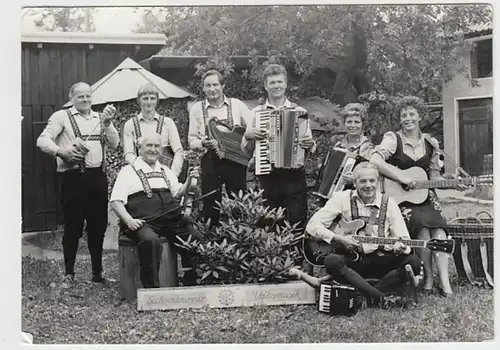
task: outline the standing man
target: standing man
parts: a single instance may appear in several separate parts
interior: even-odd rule
[[[296,160],[299,167],[294,169],[274,169],[268,174],[258,176],[260,185],[264,192],[263,194],[271,208],[282,207],[286,209],[286,220],[293,224],[300,222],[298,228],[303,229],[307,216],[307,189],[306,176],[304,167],[305,163],[305,157]],[[242,148],[255,157],[255,140],[261,140],[267,137],[267,130],[264,130],[255,128],[254,114],[258,111],[267,109],[272,110],[276,110],[282,108],[294,108],[301,109],[306,113],[308,112],[296,104],[289,101],[285,95],[287,84],[287,72],[283,66],[275,64],[270,64],[263,70],[263,78],[264,88],[267,93],[267,98],[262,105],[255,107],[252,111],[252,118],[253,122],[248,124],[242,143]],[[299,132],[299,146],[314,153],[315,145],[309,123],[307,123],[307,128],[302,128]],[[254,162],[254,157],[251,162]]]
[[[130,118],[125,124],[123,144],[125,161],[129,164],[133,164],[138,155],[138,148],[137,141],[145,132],[150,133],[157,133],[161,135],[161,141],[162,151],[169,146],[172,152],[173,159],[166,160],[163,152],[159,156],[160,162],[170,167],[177,177],[181,174],[183,163],[183,149],[175,122],[171,118],[160,115],[155,111],[159,100],[159,91],[151,84],[147,84],[139,88],[137,97],[141,112],[135,117]]]
[[[225,184],[227,193],[246,191],[246,167],[235,162],[225,159],[220,159],[215,152],[217,141],[209,137],[207,123],[212,117],[224,122],[230,129],[237,125],[246,127],[251,119],[250,111],[243,102],[237,99],[226,97],[223,92],[225,80],[221,73],[216,70],[209,70],[202,75],[201,82],[206,99],[198,102],[192,106],[189,112],[189,128],[188,139],[190,149],[204,152],[201,161],[201,185],[202,195],[216,189],[220,191],[203,199],[203,216],[205,220],[211,219],[211,226],[218,225],[220,217],[219,210],[214,207],[216,201],[221,201],[222,193],[221,194],[222,184]]]
[[[108,221],[108,188],[105,170],[105,149],[107,145],[116,150],[119,143],[119,135],[111,120],[117,110],[111,105],[107,105],[101,114],[92,111],[92,93],[91,88],[87,83],[79,82],[70,87],[69,97],[73,106],[69,109],[56,111],[49,119],[46,127],[37,140],[37,146],[44,152],[56,158],[57,162],[57,172],[61,174],[62,181],[61,195],[64,218],[64,234],[62,243],[64,252],[65,270],[62,287],[70,288],[74,282],[74,266],[79,242],[85,220],[87,225],[88,248],[91,256],[92,268],[92,282],[105,282],[102,273],[102,245]]]

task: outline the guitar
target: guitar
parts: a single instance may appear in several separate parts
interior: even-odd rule
[[[384,178],[382,185],[382,191],[397,202],[397,204],[408,202],[414,204],[422,204],[428,197],[429,189],[438,188],[452,188],[460,184],[471,186],[484,186],[493,184],[493,175],[487,175],[476,177],[461,179],[453,179],[429,180],[426,171],[419,167],[413,167],[406,170],[400,170],[405,177],[411,178],[416,180],[416,187],[412,189],[408,189],[400,183],[388,178]]]
[[[337,235],[352,235],[353,239],[360,243],[383,245],[391,245],[399,241],[409,247],[423,248],[427,248],[433,251],[451,254],[454,252],[455,242],[453,239],[443,239],[419,240],[371,236],[364,236],[358,235],[358,231],[366,227],[366,223],[360,219],[353,220],[348,222],[341,215],[334,221],[329,229]],[[312,266],[324,267],[323,261],[326,256],[331,253],[337,253],[343,255],[354,255],[354,260],[360,259],[357,251],[353,250],[348,250],[343,244],[333,241],[329,243],[305,233],[302,242],[302,249],[304,257]]]

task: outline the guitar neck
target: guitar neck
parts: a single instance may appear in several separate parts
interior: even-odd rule
[[[467,186],[471,185],[475,185],[475,177],[470,179],[464,179],[460,180],[454,179],[450,179],[428,180],[416,180],[416,189],[422,189],[445,188],[453,188],[460,184],[467,185]]]
[[[386,237],[366,236],[351,236],[356,240],[361,243],[372,244],[386,245],[390,245],[395,243],[400,242],[407,246],[411,247],[422,248],[426,247],[428,241],[424,240],[414,240],[410,239],[390,238]]]

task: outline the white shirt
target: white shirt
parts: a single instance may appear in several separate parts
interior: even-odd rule
[[[128,203],[128,197],[133,194],[144,190],[141,180],[131,165],[125,165],[120,171],[117,176],[111,195],[110,202],[115,201],[122,201],[124,205]],[[174,172],[166,166],[162,165],[157,161],[154,167],[152,167],[145,162],[141,157],[137,157],[134,162],[134,166],[137,170],[141,170],[146,174],[152,172],[161,172],[163,168],[170,183],[170,189],[172,196],[176,196],[182,186]],[[167,188],[167,185],[162,176],[161,178],[153,178],[147,179],[152,190],[155,189]]]
[[[346,221],[351,221],[352,219],[350,198],[351,190],[345,190],[347,191],[337,192],[328,201],[325,206],[316,212],[309,221],[306,227],[306,232],[313,236],[330,243],[335,235],[329,228],[338,215],[342,215]],[[384,236],[396,238],[402,237],[406,239],[410,239],[409,233],[397,203],[391,198],[389,198],[387,208]],[[361,199],[356,191],[354,195],[358,208],[358,216],[371,217],[371,208],[375,207],[380,210],[382,195],[378,192],[373,203],[369,204],[365,204]],[[373,244],[361,244],[366,255],[376,250],[379,245]],[[374,233],[371,235],[378,236],[378,219],[373,227]],[[362,231],[358,234],[364,234]],[[379,212],[376,213],[378,218]]]
[[[161,135],[161,146],[164,147],[170,146],[175,155],[176,151],[183,150],[178,131],[175,123],[170,117],[164,117]],[[125,123],[124,128],[123,147],[125,160],[129,162],[136,158],[136,150],[137,136],[135,132],[133,117]],[[155,133],[160,119],[160,114],[156,113],[151,121],[147,121],[140,112],[137,116],[142,134]],[[174,157],[172,165],[172,170],[178,174],[181,172],[183,160],[180,156]]]
[[[248,108],[243,102],[237,99],[225,97],[221,106],[214,106],[207,100],[205,100],[205,106],[208,117],[208,119],[215,118],[220,121],[224,121],[228,119],[229,98],[231,101],[231,111],[234,125],[246,126],[251,123],[252,117]],[[188,140],[190,149],[195,150],[206,151],[202,144],[202,139],[206,137],[204,115],[203,117],[202,101],[199,101],[193,105],[189,111],[189,123]]]
[[[37,140],[37,146],[44,152],[55,157],[60,147],[66,148],[71,146],[76,138],[66,110],[58,110],[51,115],[46,126],[40,135]],[[100,131],[100,126],[95,127],[100,120],[100,116],[98,112],[92,111],[87,116],[83,116],[75,107],[71,107],[69,111],[73,116],[79,128],[82,135],[88,135],[92,132],[93,135],[99,135]],[[102,163],[102,152],[101,141],[86,141],[89,151],[85,157],[85,164],[87,168],[91,168],[100,167]],[[119,135],[112,123],[104,129],[105,143],[113,149],[117,149],[119,142]],[[62,172],[71,169],[79,168],[77,164],[68,164],[58,157],[57,160],[57,171]]]

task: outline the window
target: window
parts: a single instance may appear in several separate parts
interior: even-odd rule
[[[492,77],[492,39],[486,39],[486,40],[475,41],[476,46],[471,53],[471,74],[473,79],[480,78],[488,77]]]

